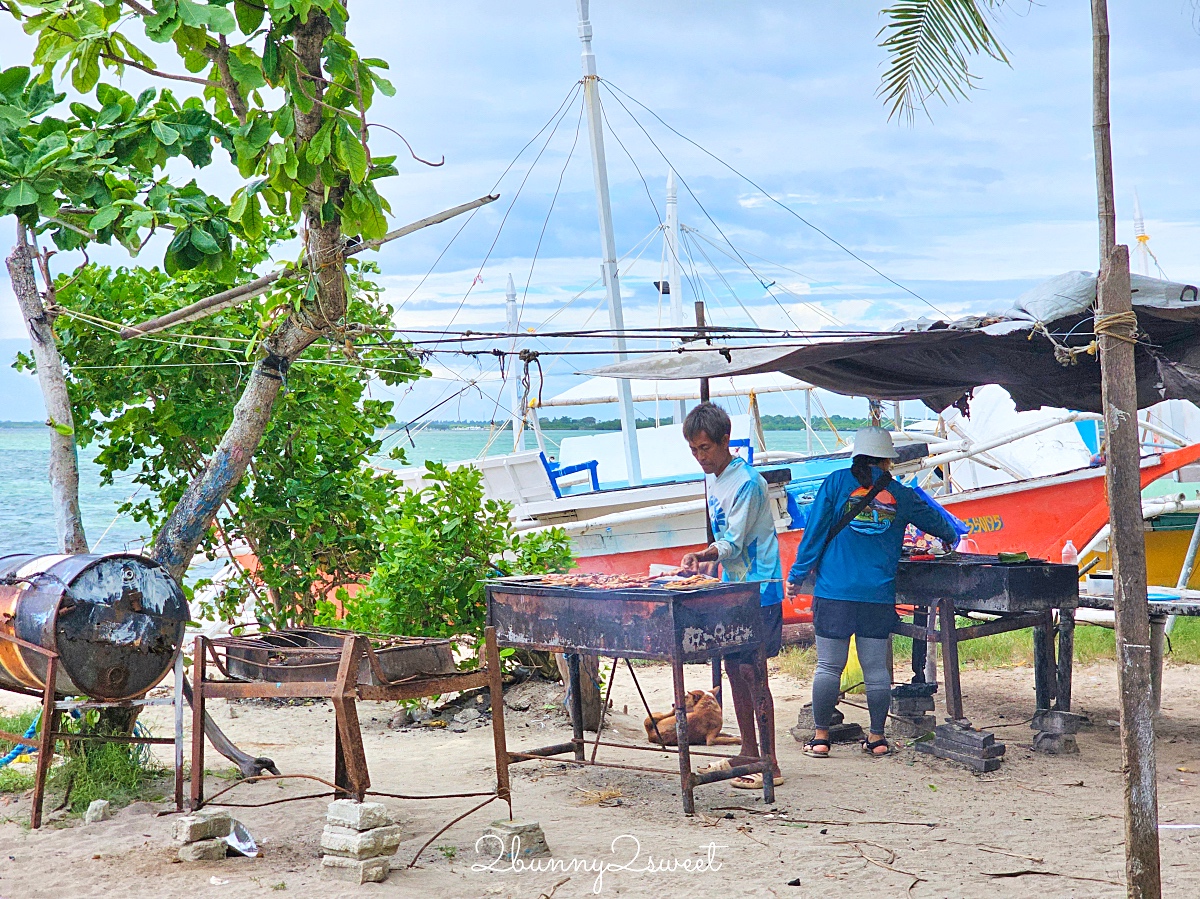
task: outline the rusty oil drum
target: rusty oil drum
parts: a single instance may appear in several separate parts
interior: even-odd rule
[[[172,665],[183,638],[189,609],[180,586],[163,567],[147,558],[131,554],[82,554],[74,555],[0,555],[0,632],[58,653],[59,660],[54,688],[57,694],[112,701],[141,696],[160,681]],[[39,692],[45,688],[47,657],[14,643],[0,639],[0,685]]]

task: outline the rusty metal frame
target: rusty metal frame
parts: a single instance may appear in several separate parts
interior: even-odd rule
[[[1011,612],[988,612],[984,614],[996,616],[994,620],[961,627],[957,626],[956,617],[960,611],[952,600],[936,598],[920,601],[910,595],[905,601],[924,611],[928,624],[899,622],[893,626],[893,633],[910,638],[916,643],[937,644],[941,646],[947,716],[956,721],[965,720],[960,680],[958,645],[961,641],[1030,628],[1034,628],[1035,648],[1035,702],[1038,709],[1057,708],[1067,710],[1071,705],[1071,639],[1063,639],[1064,625],[1056,628],[1052,610]],[[1056,663],[1052,637],[1057,630],[1066,667]],[[1073,628],[1073,615],[1069,621]]]
[[[357,711],[357,701],[403,701],[441,694],[487,687],[490,694],[496,770],[496,788],[491,792],[398,797],[416,799],[435,799],[486,796],[487,800],[442,827],[414,856],[410,868],[429,844],[457,821],[497,799],[504,801],[512,818],[511,792],[504,729],[501,666],[494,628],[487,627],[479,656],[480,666],[473,670],[442,675],[405,677],[397,681],[387,681],[368,635],[346,633],[334,682],[318,681],[266,682],[237,680],[230,677],[221,650],[234,641],[197,636],[194,642],[190,808],[196,810],[207,804],[224,805],[213,801],[226,790],[204,800],[204,711],[207,699],[282,698],[328,698],[335,709],[334,745],[334,778],[332,783],[310,775],[286,775],[314,780],[332,787],[331,793],[314,794],[353,798],[361,802],[367,795],[393,795],[372,790]],[[365,657],[378,684],[358,683],[359,666]],[[209,679],[208,672],[210,663],[225,679]],[[315,798],[308,794],[274,802]]]
[[[58,663],[58,653],[0,632],[0,641],[16,645],[44,656],[47,661],[45,685],[41,691],[23,690],[0,684],[0,691],[41,697],[41,725],[37,739],[32,739],[0,730],[0,739],[36,750],[38,754],[32,800],[31,829],[39,829],[41,825],[46,782],[57,743],[75,741],[114,742],[134,745],[173,745],[175,749],[175,799],[177,812],[183,809],[183,783],[181,712],[182,651],[178,652],[174,665],[175,679],[175,695],[169,700],[133,699],[113,702],[93,701],[57,701],[54,688]],[[137,737],[132,735],[80,734],[61,731],[59,725],[62,711],[74,709],[95,709],[118,708],[163,704],[168,702],[176,707],[176,724],[174,737]]]

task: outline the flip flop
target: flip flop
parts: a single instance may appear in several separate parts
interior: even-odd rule
[[[738,789],[755,790],[759,790],[763,789],[763,776],[761,772],[756,772],[751,774],[742,776],[735,778],[730,781],[731,786]],[[781,776],[775,776],[773,780],[773,785],[778,786],[784,783],[784,778]]]
[[[864,738],[860,744],[863,752],[874,758],[881,758],[892,754],[896,751],[886,739],[871,741]],[[876,752],[875,750],[884,747],[886,752]]]
[[[731,770],[732,766],[731,762],[727,758],[720,761],[712,763],[698,770],[697,773],[704,774]]]
[[[831,741],[827,739],[819,739],[814,737],[804,744],[802,751],[804,755],[815,758],[822,759],[826,759],[830,757],[831,749]],[[816,747],[825,747],[825,752],[820,752],[816,751]]]

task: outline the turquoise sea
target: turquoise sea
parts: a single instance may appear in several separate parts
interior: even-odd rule
[[[57,544],[47,472],[49,436],[43,427],[15,427],[0,425],[0,556],[12,553],[46,553],[56,551]],[[80,450],[81,503],[85,529],[94,551],[138,550],[148,537],[142,525],[118,514],[118,507],[138,491],[129,474],[118,475],[112,484],[102,485],[95,459],[97,447]],[[413,436],[411,442],[401,433],[408,464],[422,464],[426,459],[449,462],[480,457],[481,453],[496,455],[511,451],[511,438],[507,433],[495,434],[482,430],[424,431]],[[771,449],[804,450],[804,432],[767,432],[767,444]],[[545,436],[553,447],[563,438],[598,433],[591,431],[546,431]],[[376,461],[391,468],[399,464],[387,459]],[[398,441],[395,435],[385,443],[389,448]],[[527,445],[534,446],[531,434]]]

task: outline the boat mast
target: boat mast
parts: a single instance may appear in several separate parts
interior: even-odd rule
[[[627,357],[624,327],[604,144],[596,62],[591,44],[592,28],[589,17],[589,0],[577,0],[579,19],[578,31],[582,46],[583,84],[596,189],[603,258],[602,275],[607,294],[610,327],[614,333],[614,348],[617,361],[625,361]],[[628,379],[620,378],[616,379],[629,485],[636,486],[642,483],[641,469],[631,386]]]
[[[676,174],[672,167],[668,174],[666,193],[666,213],[665,236],[668,252],[668,278],[670,305],[670,324],[673,329],[683,328],[683,302],[679,255],[679,225]],[[674,422],[681,425],[687,413],[686,401],[680,400],[675,403]],[[676,331],[677,338],[681,339],[683,333]]]
[[[509,273],[506,292],[506,314],[507,328],[510,335],[508,377],[510,397],[510,406],[513,437],[513,452],[521,451],[526,448],[524,428],[524,415],[520,405],[518,379],[515,375],[517,370],[518,328],[515,285]]]

